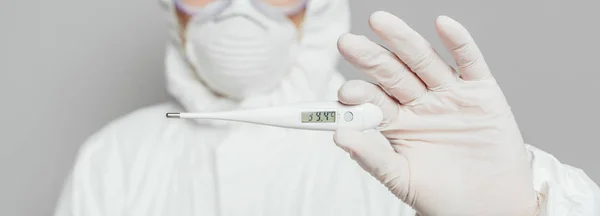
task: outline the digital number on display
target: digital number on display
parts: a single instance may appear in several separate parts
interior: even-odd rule
[[[301,122],[304,123],[334,123],[336,120],[336,112],[334,111],[332,112],[302,112],[301,118]]]

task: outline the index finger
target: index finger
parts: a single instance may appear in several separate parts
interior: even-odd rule
[[[399,109],[399,104],[378,86],[368,82],[360,80],[351,80],[346,83],[339,89],[338,94],[338,98],[339,102],[349,105],[358,105],[366,103],[370,103],[376,105],[382,110],[383,116],[382,126],[386,125],[396,119],[398,115]]]

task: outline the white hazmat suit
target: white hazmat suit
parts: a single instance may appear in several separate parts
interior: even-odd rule
[[[219,96],[203,83],[194,71],[199,65],[190,66],[176,28],[171,29],[173,39],[168,46],[165,60],[168,91],[177,101],[140,109],[113,122],[95,134],[82,146],[73,169],[65,185],[56,210],[56,216],[79,215],[138,215],[142,216],[163,215],[191,216],[284,215],[338,215],[353,216],[372,215],[407,216],[416,214],[414,210],[399,200],[332,142],[333,132],[304,131],[237,123],[165,119],[164,114],[168,112],[206,112],[301,102],[337,100],[337,90],[345,82],[336,69],[338,58],[336,43],[338,37],[349,30],[349,9],[347,0],[311,0],[308,5],[300,42],[294,49],[293,62],[276,86],[265,92],[245,96],[239,101]],[[599,215],[598,188],[581,170],[562,164],[550,155],[528,145],[534,174],[533,185],[544,198],[542,202],[543,215]],[[172,0],[163,0],[171,25],[177,23]],[[224,88],[223,93],[236,94],[235,89]],[[372,133],[376,137],[384,139],[379,133]]]

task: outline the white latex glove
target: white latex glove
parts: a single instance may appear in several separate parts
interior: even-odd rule
[[[445,16],[439,17],[436,22],[437,32],[456,62],[460,77],[454,69],[441,59],[426,40],[400,19],[386,12],[375,12],[370,19],[370,25],[373,31],[388,44],[390,51],[364,37],[348,34],[341,37],[338,44],[341,54],[352,64],[380,84],[376,85],[361,81],[350,81],[339,90],[339,100],[346,104],[360,104],[368,102],[378,105],[384,111],[384,122],[379,130],[387,139],[392,148],[373,137],[359,131],[343,130],[337,131],[334,138],[337,145],[347,151],[363,168],[389,188],[395,195],[422,215],[503,215],[535,215],[537,210],[537,196],[533,188],[531,168],[522,137],[510,108],[500,88],[491,74],[479,49],[466,29],[459,23]]]

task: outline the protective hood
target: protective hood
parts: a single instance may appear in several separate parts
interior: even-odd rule
[[[309,0],[304,20],[300,29],[301,37],[298,56],[294,64],[290,67],[290,71],[275,90],[266,94],[237,101],[215,94],[196,75],[186,60],[179,31],[177,16],[173,0],[161,0],[168,18],[170,39],[166,50],[165,67],[167,90],[182,106],[187,112],[203,112],[220,111],[241,108],[258,107],[290,103],[329,100],[335,99],[337,89],[342,83],[343,79],[337,71],[338,62],[340,57],[337,48],[337,41],[340,35],[350,31],[350,18],[348,0]]]

